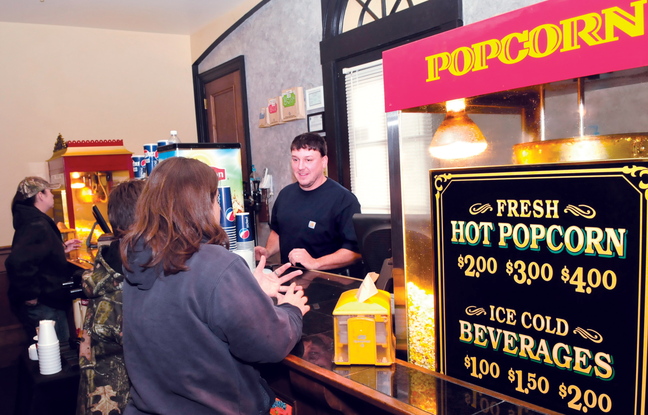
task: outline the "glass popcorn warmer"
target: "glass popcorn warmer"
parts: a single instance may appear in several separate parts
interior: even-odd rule
[[[67,229],[62,231],[64,234],[71,233],[89,245],[96,245],[97,239],[103,232],[95,224],[96,220],[93,214],[93,206],[97,207],[106,221],[108,221],[107,206],[109,193],[114,186],[120,182],[129,180],[133,175],[131,153],[123,147],[123,140],[92,140],[68,141],[64,143],[60,138],[61,142],[48,161],[51,182],[61,184],[60,188],[53,191],[55,197],[54,216],[55,222],[64,224]]]
[[[645,311],[643,282],[631,289],[620,282],[633,268],[621,261],[637,257],[637,278],[645,278],[643,230],[645,220],[646,158],[648,154],[648,40],[645,30],[646,1],[597,0],[586,2],[550,0],[386,51],[383,55],[385,98],[389,138],[396,316],[397,349],[407,349],[409,362],[562,413],[644,413],[645,356],[623,364],[621,353],[611,353],[610,329],[579,321],[596,296],[599,305],[589,310],[604,313],[606,294],[637,299],[637,317]],[[645,347],[645,321],[639,317],[629,330],[636,335],[630,354]],[[639,217],[635,224],[597,224],[614,217]],[[618,386],[640,392],[621,397],[610,391]],[[499,245],[509,247],[505,259],[495,255]],[[564,290],[567,305],[556,306]],[[578,373],[570,385],[571,373]],[[489,215],[498,221],[483,220]]]

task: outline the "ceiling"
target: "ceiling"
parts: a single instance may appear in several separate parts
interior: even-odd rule
[[[191,35],[212,21],[234,10],[250,0],[0,0],[0,21],[6,22],[56,25],[131,31]]]

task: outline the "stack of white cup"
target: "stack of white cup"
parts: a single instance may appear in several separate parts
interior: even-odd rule
[[[48,375],[57,373],[62,370],[60,350],[59,342],[55,330],[55,322],[52,320],[41,320],[39,324],[38,337],[38,356],[40,373],[43,375]]]
[[[255,258],[255,254],[253,250],[245,249],[235,249],[231,251],[242,257],[246,262],[251,271],[253,272],[256,267]]]

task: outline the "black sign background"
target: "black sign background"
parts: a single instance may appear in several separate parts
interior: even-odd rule
[[[642,405],[645,386],[644,328],[646,263],[646,206],[648,182],[648,160],[629,160],[591,164],[512,166],[431,171],[432,215],[437,275],[437,330],[439,350],[439,368],[442,373],[551,410],[568,414],[645,414]],[[460,320],[532,337],[536,342],[545,341],[550,348],[559,343],[613,356],[614,377],[608,381],[506,353],[489,344],[485,348],[461,340]],[[507,248],[498,247],[499,223],[571,227],[623,228],[627,230],[625,258],[550,252],[542,242],[538,251],[517,249],[510,239]],[[546,218],[498,216],[497,200],[558,200],[558,218]],[[452,243],[452,221],[493,223],[490,246]],[[576,292],[576,285],[563,281],[561,274],[564,267],[572,274],[581,266],[586,282],[588,270],[612,271],[616,277],[614,288],[590,287],[592,293]],[[521,326],[523,312],[567,321],[569,330],[565,335],[558,335]],[[458,265],[460,257],[466,260],[466,256],[481,257],[483,263],[496,261],[497,269],[493,274],[486,270],[478,276],[467,276],[467,267]],[[522,261],[528,273],[531,262],[545,267],[545,278],[523,278],[519,272],[507,273],[506,264]],[[492,306],[514,311],[514,318],[509,322],[494,321],[491,317]],[[583,332],[600,335],[600,339],[584,337]],[[485,313],[472,313],[482,308]],[[548,278],[549,266],[553,275]],[[566,211],[568,206],[577,208]]]

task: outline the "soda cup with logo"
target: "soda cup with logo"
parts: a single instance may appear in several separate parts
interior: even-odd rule
[[[236,239],[236,216],[233,208],[231,194],[231,190],[229,186],[218,188],[218,202],[220,206],[220,224],[224,231],[227,233],[230,245],[229,249],[233,250],[237,248]]]
[[[154,167],[157,165],[158,161],[157,144],[144,144],[144,155],[146,159],[146,163],[147,175],[150,175]]]
[[[236,237],[238,250],[254,250],[254,234],[253,229],[250,222],[250,217],[248,212],[236,213],[236,228],[237,232]]]
[[[134,178],[139,179],[143,179],[147,177],[146,160],[145,156],[141,155],[132,155],[132,163],[134,175]]]
[[[174,144],[169,140],[159,140],[157,143],[157,145],[158,149],[163,146],[171,144]]]

